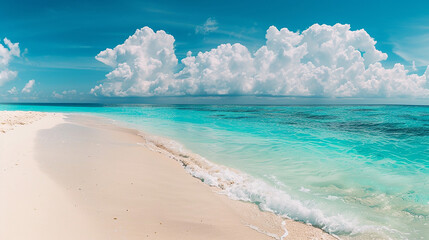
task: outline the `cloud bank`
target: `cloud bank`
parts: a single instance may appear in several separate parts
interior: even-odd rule
[[[207,52],[200,52],[194,57],[189,52],[187,57],[181,60],[183,67],[180,72],[177,58],[174,51],[174,37],[161,30],[156,32],[147,27],[138,30],[123,43],[112,49],[107,49],[97,54],[96,59],[114,68],[102,83],[92,89],[91,93],[109,96],[171,96],[194,95],[252,95],[330,97],[429,97],[429,66],[423,75],[410,74],[401,63],[395,64],[393,68],[385,68],[380,62],[387,59],[387,54],[375,49],[376,41],[364,30],[351,31],[350,25],[337,24],[333,26],[315,24],[301,33],[290,31],[286,28],[278,29],[273,26],[268,29],[266,35],[266,44],[255,52],[251,52],[241,44],[223,44]]]
[[[17,75],[16,71],[9,70],[9,63],[13,56],[17,57],[21,56],[20,55],[19,43],[12,43],[9,39],[5,38],[4,37],[3,43],[4,41],[4,45],[0,43],[0,86],[4,85],[7,82],[14,79]]]

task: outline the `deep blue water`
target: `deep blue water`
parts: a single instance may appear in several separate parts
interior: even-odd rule
[[[236,105],[79,105],[0,105],[0,110],[26,110],[73,113],[88,113],[116,120],[148,133],[169,138],[181,143],[185,148],[214,163],[241,171],[251,177],[252,181],[234,178],[236,182],[242,181],[224,191],[233,198],[252,201],[264,209],[299,220],[308,222],[341,236],[363,236],[399,239],[429,239],[429,106],[366,105],[258,106]],[[223,176],[214,176],[220,178],[233,178],[226,171]],[[204,180],[209,181],[208,176],[199,176]]]

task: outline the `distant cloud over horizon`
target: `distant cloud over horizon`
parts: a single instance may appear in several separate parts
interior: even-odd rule
[[[139,29],[123,43],[111,49],[104,50],[96,56],[97,60],[113,68],[104,81],[92,89],[91,93],[109,96],[157,96],[252,95],[321,97],[359,97],[363,98],[380,97],[408,97],[429,98],[429,65],[423,75],[410,74],[401,63],[396,63],[393,68],[386,68],[380,63],[388,58],[387,54],[375,49],[376,42],[364,29],[352,31],[349,24],[337,24],[333,26],[315,24],[300,33],[290,31],[286,28],[278,29],[272,25],[266,32],[266,43],[255,52],[250,52],[247,47],[240,44],[222,44],[208,52],[200,52],[195,56],[189,55],[180,61],[184,67],[178,71],[179,66],[174,47],[175,38],[162,30],[155,32],[149,27]]]
[[[18,57],[20,56],[20,52],[19,43],[12,43],[9,39],[5,38],[4,37],[3,41],[5,45],[1,44],[1,41],[0,44],[0,87],[7,82],[13,80],[17,75],[17,71],[13,71],[9,69],[9,64],[12,58],[14,57]]]
[[[52,92],[52,96],[57,99],[62,99],[66,96],[76,95],[77,93],[77,91],[75,90],[65,90],[60,93],[59,93],[55,91]]]

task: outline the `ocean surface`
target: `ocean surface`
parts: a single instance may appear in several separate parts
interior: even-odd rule
[[[0,105],[0,110],[24,110],[90,114],[110,118],[122,124],[162,138],[146,138],[147,141],[157,141],[170,153],[194,163],[186,167],[189,172],[208,184],[220,187],[223,193],[234,199],[253,202],[263,209],[297,220],[310,223],[342,238],[397,239],[429,239],[429,106],[360,105],[262,106],[238,105],[28,105]]]

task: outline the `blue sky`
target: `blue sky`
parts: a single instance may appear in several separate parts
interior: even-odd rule
[[[265,44],[265,35],[268,28],[273,25],[279,29],[285,27],[294,32],[301,32],[316,23],[321,24],[333,25],[337,23],[350,24],[352,30],[364,29],[369,35],[377,41],[376,48],[388,55],[387,60],[381,61],[384,67],[391,68],[396,63],[402,63],[410,72],[422,75],[429,63],[429,1],[255,1],[153,1],[29,1],[15,0],[2,2],[0,10],[0,37],[9,39],[14,43],[19,42],[21,56],[13,58],[7,68],[18,73],[17,77],[0,86],[0,101],[75,101],[80,102],[105,101],[108,97],[90,94],[92,88],[103,81],[112,68],[95,59],[96,55],[107,48],[113,48],[124,41],[138,29],[147,26],[154,30],[163,30],[174,37],[175,54],[179,60],[178,70],[182,67],[180,60],[186,57],[188,50],[193,53],[209,51],[224,43],[240,43],[253,53]],[[36,80],[31,94],[21,94],[20,90],[32,79]],[[6,93],[15,86],[19,93],[14,95]],[[62,98],[56,98],[53,92],[64,95]],[[75,90],[72,95],[66,92]]]

